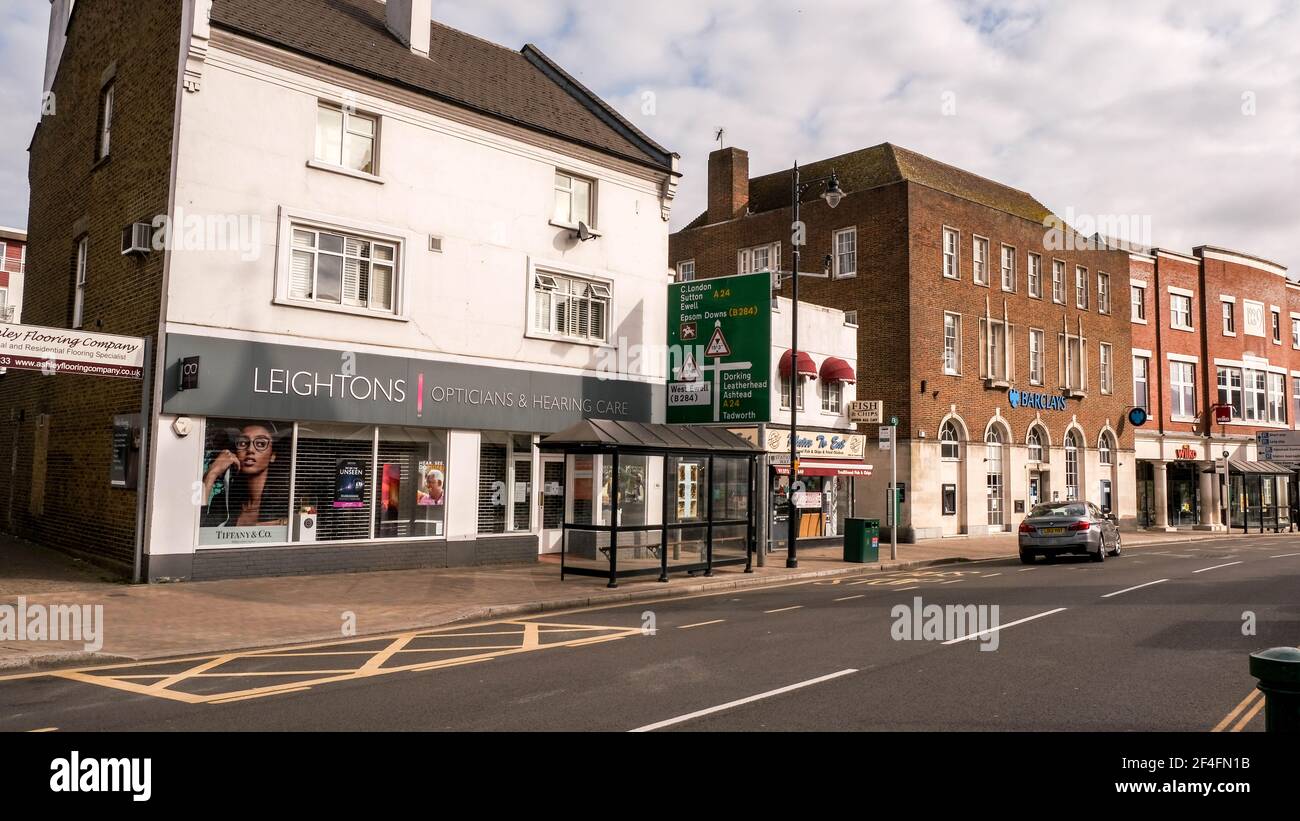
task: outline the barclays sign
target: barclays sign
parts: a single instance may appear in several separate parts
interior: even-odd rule
[[[1012,389],[1009,393],[1009,401],[1013,409],[1027,408],[1041,410],[1064,411],[1068,407],[1064,396],[1039,393],[1035,394],[1027,393]]]

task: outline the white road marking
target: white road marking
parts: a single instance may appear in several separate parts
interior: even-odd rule
[[[1231,566],[1243,564],[1242,560],[1225,564],[1215,566],[1201,569],[1193,572],[1197,574]]]
[[[1002,573],[994,573],[990,574],[986,574],[980,577],[983,578],[989,578],[1002,575]]]
[[[942,582],[941,581],[940,585],[946,585],[950,584],[957,583],[964,581],[963,579],[958,579],[954,580]]]
[[[706,709],[636,728],[629,732],[648,732],[686,722],[694,719],[793,691],[856,673],[857,669],[847,669],[838,672],[744,698]]]
[[[1111,598],[1122,594],[1158,584],[1163,583],[1168,581],[1168,579],[1162,579],[1160,580],[1154,581],[1128,588],[1101,596],[1101,598]]]
[[[951,640],[943,643],[944,646],[951,645],[962,642],[999,631],[1010,627],[1019,625],[1064,611],[1068,608],[1063,607],[1042,613],[1023,619]]]
[[[692,624],[677,627],[679,629],[689,629],[723,623],[726,619],[715,620]]]
[[[790,607],[764,611],[765,614],[772,614],[790,611],[804,608],[802,606],[794,606]]]
[[[840,602],[864,598],[866,595],[856,595],[840,598],[834,599],[833,602]]]
[[[919,585],[914,587],[902,588],[894,592],[903,592],[915,590],[920,589]]]
[[[1037,569],[1038,568],[1034,568],[1030,567],[1032,568],[1024,568],[1019,570],[1018,572],[1029,572]]]
[[[1280,558],[1295,557],[1300,556],[1300,553],[1293,553],[1289,554],[1284,554],[1272,556],[1269,558]]]

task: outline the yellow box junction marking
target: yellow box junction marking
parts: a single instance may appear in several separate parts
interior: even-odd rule
[[[420,672],[481,662],[515,654],[601,643],[643,634],[641,627],[629,627],[511,620],[482,626],[502,629],[479,631],[464,626],[258,650],[47,672],[42,675],[192,704],[219,704],[303,691],[318,685],[402,672]],[[233,663],[261,659],[301,659],[303,664],[268,670],[232,670]],[[197,681],[229,683],[230,688],[208,693],[193,693],[177,688],[180,684]],[[295,680],[266,686],[249,687],[249,680],[279,676]],[[457,644],[455,640],[478,639],[492,637],[497,644]],[[189,667],[176,671],[150,673],[141,671],[189,663]],[[370,645],[367,649],[338,649],[354,645]],[[430,654],[452,654],[430,661]],[[421,660],[400,664],[402,658]]]

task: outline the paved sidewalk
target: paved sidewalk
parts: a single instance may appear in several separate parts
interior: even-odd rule
[[[617,590],[608,590],[602,580],[572,577],[561,583],[558,564],[550,561],[511,567],[439,569],[132,586],[108,579],[103,573],[48,550],[0,537],[0,605],[15,605],[21,595],[28,605],[103,605],[103,646],[96,654],[87,653],[80,642],[0,642],[0,671],[21,672],[23,668],[73,665],[123,659],[137,660],[338,639],[346,613],[354,614],[357,636],[431,627],[462,621],[504,617],[630,601],[641,601],[836,575],[856,575],[948,563],[1014,557],[1017,551],[1014,534],[996,536],[937,540],[899,546],[900,561],[866,565],[844,564],[838,547],[802,549],[798,570],[786,569],[783,554],[770,557],[768,565],[746,575],[741,568],[724,568],[708,579],[675,574],[667,585],[650,580],[625,580]],[[1205,533],[1129,534],[1124,541],[1127,547],[1219,538]],[[887,543],[880,553],[888,557]]]

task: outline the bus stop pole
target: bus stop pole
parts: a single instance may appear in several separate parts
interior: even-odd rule
[[[891,480],[890,484],[891,492],[890,502],[891,506],[891,560],[897,561],[898,557],[897,532],[897,521],[899,513],[897,478],[897,426],[890,426]]]

